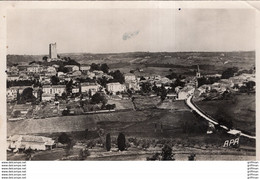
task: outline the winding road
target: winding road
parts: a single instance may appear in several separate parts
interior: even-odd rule
[[[211,117],[210,116],[206,114],[201,110],[194,104],[193,104],[192,100],[193,96],[189,96],[186,100],[186,103],[188,106],[189,107],[199,115],[206,120],[215,125],[219,125],[219,123]],[[238,130],[234,129],[230,129],[223,125],[221,125],[219,126],[227,131],[227,133],[234,135],[240,134],[240,136],[244,136],[244,137],[252,139],[256,139],[256,137],[254,136],[249,135],[245,134]]]

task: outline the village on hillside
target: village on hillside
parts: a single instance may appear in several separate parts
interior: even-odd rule
[[[135,111],[136,115],[140,113],[144,110],[151,110],[156,115],[154,111],[158,110],[179,111],[188,111],[191,109],[179,109],[178,106],[185,106],[184,101],[191,97],[198,103],[219,100],[233,100],[235,95],[251,95],[255,93],[255,67],[248,69],[228,68],[220,74],[202,74],[198,63],[197,65],[194,74],[189,76],[176,73],[172,70],[165,76],[155,74],[155,75],[148,76],[144,73],[142,68],[137,69],[138,73],[137,75],[134,70],[129,70],[128,74],[118,70],[112,70],[109,65],[105,63],[97,64],[93,63],[89,64],[81,64],[67,56],[58,55],[56,43],[51,43],[49,46],[49,55],[37,61],[32,61],[27,64],[13,64],[7,67],[7,89],[6,93],[7,105],[7,122],[14,127],[8,128],[8,152],[12,155],[22,150],[27,150],[50,151],[59,146],[65,147],[66,154],[65,160],[76,159],[74,158],[69,158],[69,152],[76,144],[80,146],[80,158],[86,157],[92,154],[87,154],[84,142],[66,143],[68,137],[67,134],[63,133],[57,137],[42,135],[41,134],[51,133],[51,128],[41,132],[26,131],[27,127],[19,129],[19,123],[26,121],[30,123],[52,119],[60,118],[68,121],[70,117],[77,117],[99,115],[96,123],[100,124],[98,129],[94,127],[89,127],[87,131],[89,137],[91,132],[98,131],[98,138],[104,138],[104,132],[106,127],[102,128],[102,118],[109,118],[109,115],[126,114],[123,112]],[[168,123],[151,123],[151,130],[156,132],[161,131],[162,135],[166,130]],[[86,145],[91,151],[91,145],[104,147],[104,140],[93,144],[89,139]],[[207,128],[204,134],[211,134],[208,128],[212,128],[211,123],[207,123]],[[136,142],[136,137],[129,140],[129,148]],[[229,126],[229,121],[222,120],[219,124]],[[77,124],[77,131],[82,131],[85,126],[81,128],[81,124]],[[149,148],[146,141],[142,148]],[[56,125],[63,126],[62,122]],[[195,158],[192,153],[190,158]],[[221,52],[219,56],[225,56]],[[33,159],[30,153],[29,159]],[[57,129],[54,133],[60,132]],[[126,121],[131,120],[126,117]],[[17,131],[12,132],[13,128]],[[116,149],[116,141],[114,146]]]

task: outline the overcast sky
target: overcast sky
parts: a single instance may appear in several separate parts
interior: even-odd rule
[[[48,54],[48,44],[56,41],[58,53],[84,52],[91,53],[124,52],[142,51],[159,52],[166,51],[170,52],[181,51],[224,51],[255,50],[255,14],[253,10],[233,10],[223,9],[216,10],[212,9],[208,10],[183,9],[179,10],[167,9],[111,9],[65,10],[53,10],[41,10],[17,9],[15,10],[9,10],[7,16],[7,36],[8,54]]]

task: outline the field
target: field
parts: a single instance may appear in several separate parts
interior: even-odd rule
[[[133,111],[129,112],[119,112],[109,113],[91,114],[87,115],[69,116],[56,117],[41,119],[27,119],[19,121],[7,122],[7,135],[20,134],[26,134],[45,133],[64,132],[79,131],[83,131],[87,129],[95,128],[97,122],[104,121],[114,121],[112,122],[120,121],[124,123],[127,122],[136,122],[146,120],[145,116],[142,112]]]
[[[240,94],[235,96],[235,100],[225,100],[207,101],[203,101],[195,102],[201,109],[210,115],[214,118],[218,113],[220,111],[227,117],[231,118],[233,122],[233,127],[240,130],[248,132],[255,135],[256,119],[256,113],[255,108],[256,110],[255,101],[255,94],[249,94],[251,95],[244,94]]]

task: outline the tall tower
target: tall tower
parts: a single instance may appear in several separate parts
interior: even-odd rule
[[[56,46],[56,42],[54,43],[49,44],[49,58],[54,59],[58,58],[57,57],[57,51]]]
[[[195,81],[195,88],[198,88],[198,79],[201,78],[200,69],[199,70],[199,65],[197,65],[197,69]]]

